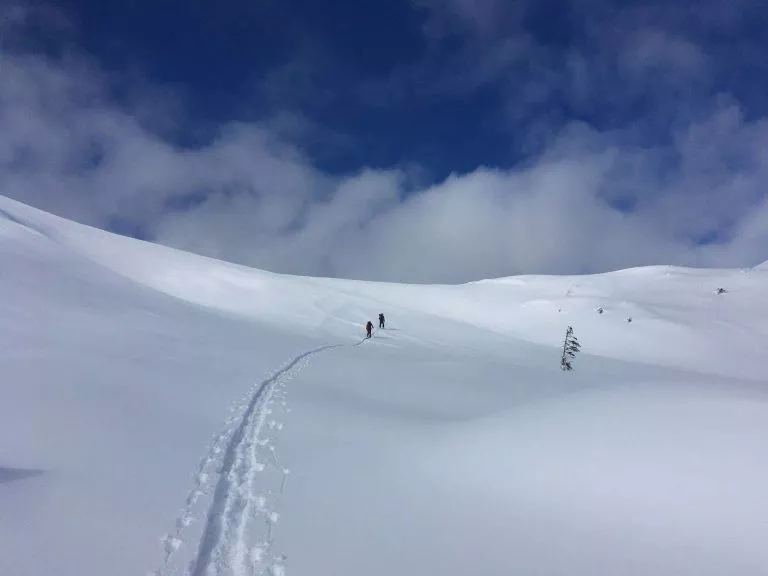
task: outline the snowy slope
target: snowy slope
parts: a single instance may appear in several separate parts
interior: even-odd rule
[[[281,276],[196,256],[77,225],[0,197],[0,575],[281,574],[324,576],[455,574],[768,574],[768,554],[763,543],[768,515],[768,459],[763,444],[768,435],[768,372],[763,361],[768,344],[768,271],[694,270],[659,266],[584,277],[516,277],[456,286],[414,286]],[[571,374],[559,372],[559,341],[570,324],[584,345]],[[361,345],[362,324],[385,311],[389,326]]]

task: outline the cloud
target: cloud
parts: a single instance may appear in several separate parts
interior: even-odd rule
[[[707,74],[708,68],[706,57],[698,46],[682,38],[673,36],[661,30],[648,29],[634,33],[629,39],[622,55],[625,67],[630,74],[643,80],[659,71],[668,72],[673,75],[670,81],[683,83]]]
[[[754,207],[744,218],[740,223],[730,242],[721,247],[715,261],[727,264],[736,261],[745,266],[764,260],[768,251],[768,199],[763,199],[761,203]],[[763,268],[768,269],[768,261],[764,261]]]
[[[414,6],[427,14],[424,24],[424,31],[427,37],[433,40],[441,40],[448,36],[459,34],[467,34],[473,36],[485,37],[498,35],[501,30],[508,30],[518,28],[523,18],[535,3],[528,0],[523,0],[513,3],[505,2],[501,0],[413,0]]]
[[[241,261],[281,271],[374,279],[426,282],[452,282],[517,273],[578,273],[655,263],[753,265],[768,253],[762,219],[734,195],[756,192],[766,165],[744,165],[742,171],[732,172],[732,168],[714,168],[710,175],[732,174],[732,178],[715,178],[707,189],[698,188],[697,172],[713,161],[712,151],[689,150],[688,143],[702,130],[723,136],[721,119],[715,117],[706,126],[694,126],[678,146],[665,152],[617,148],[609,139],[582,126],[569,129],[535,164],[520,170],[477,169],[404,197],[405,175],[396,171],[369,171],[336,181],[331,196],[304,204],[297,226],[257,236],[259,208],[252,197],[201,205],[167,222],[159,237],[172,245],[199,250],[202,243],[194,238],[195,230],[205,230],[217,239],[216,249]],[[759,151],[768,130],[736,121],[718,156],[742,139],[751,151]],[[655,197],[640,196],[638,209],[628,213],[605,200],[613,189],[643,190],[650,185],[664,189]],[[728,241],[712,246],[697,246],[696,238],[711,228],[730,230]],[[669,172],[662,169],[668,155],[678,155],[677,167]],[[648,173],[621,173],[616,167],[643,166]],[[734,114],[725,109],[719,116]]]
[[[180,98],[166,90],[145,86],[132,98],[114,99],[114,80],[83,55],[46,56],[18,50],[4,53],[0,87],[0,193],[82,222],[107,228],[122,221],[152,240],[204,254],[282,272],[400,281],[455,282],[520,273],[579,273],[658,263],[746,266],[765,260],[768,250],[768,205],[763,185],[768,179],[768,120],[748,116],[734,97],[718,96],[694,119],[675,126],[668,140],[652,145],[639,141],[633,128],[603,130],[572,120],[549,133],[541,150],[512,168],[481,167],[426,186],[416,172],[397,166],[384,170],[364,167],[342,175],[326,173],[304,152],[303,138],[316,131],[311,121],[287,113],[259,122],[232,122],[217,127],[204,142],[185,148],[173,136],[177,128],[187,124]],[[627,39],[628,71],[634,78],[681,73],[694,78],[706,77],[707,59],[700,50],[672,35],[641,32]],[[579,84],[591,71],[574,55],[567,76],[544,82],[543,92]],[[586,100],[594,86],[590,78],[580,90]]]
[[[764,21],[765,12],[755,0],[709,0],[695,5],[632,3],[619,5],[603,0],[516,2],[449,0],[412,0],[414,6],[425,13],[424,37],[428,47],[420,58],[396,68],[388,78],[375,80],[365,93],[389,106],[406,101],[462,98],[481,90],[497,91],[501,104],[497,121],[505,124],[512,133],[531,132],[538,147],[573,118],[593,123],[602,128],[627,126],[642,117],[647,126],[644,130],[658,139],[677,118],[692,120],[719,90],[717,82],[745,95],[758,90],[748,77],[764,71],[763,59],[756,57],[768,47],[755,44],[738,30],[753,16],[755,22]],[[736,59],[742,65],[749,58],[749,68],[734,64]]]

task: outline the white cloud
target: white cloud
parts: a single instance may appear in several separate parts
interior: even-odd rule
[[[631,79],[641,82],[647,82],[651,79],[681,86],[692,82],[703,81],[708,75],[710,67],[707,57],[699,46],[683,38],[658,29],[648,29],[635,32],[629,36],[621,53],[622,64]]]
[[[105,227],[116,218],[133,221],[159,242],[218,257],[285,272],[407,281],[459,281],[518,273],[583,272],[654,263],[753,265],[768,256],[768,212],[763,185],[768,176],[768,122],[746,120],[737,104],[726,99],[707,117],[678,130],[673,144],[649,149],[627,146],[619,133],[599,133],[584,125],[568,125],[542,154],[524,166],[509,171],[482,168],[415,191],[411,174],[401,169],[367,170],[341,177],[323,173],[287,138],[296,134],[296,125],[284,121],[224,125],[206,146],[187,150],[160,136],[147,121],[169,108],[166,99],[156,96],[138,99],[134,109],[119,106],[110,101],[107,78],[91,64],[78,58],[57,61],[5,53],[0,81],[0,193],[68,217]],[[727,241],[715,246],[695,246],[695,238],[716,232]],[[631,213],[611,206],[628,197],[637,205]]]

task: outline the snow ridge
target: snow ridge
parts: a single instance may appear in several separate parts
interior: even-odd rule
[[[14,224],[35,234],[51,239],[49,233],[40,226],[20,218],[4,209],[0,208],[0,220],[4,219]]]

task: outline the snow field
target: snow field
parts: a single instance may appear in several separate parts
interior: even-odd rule
[[[77,225],[0,197],[0,573],[23,576],[45,574],[267,575],[594,574],[768,574],[768,556],[764,546],[768,460],[762,446],[768,434],[765,352],[768,346],[767,270],[694,270],[660,266],[582,277],[517,277],[453,286],[418,286],[282,276],[196,256]],[[583,345],[570,374],[559,371],[559,344],[569,324]],[[363,324],[385,312],[389,327],[363,342]]]

